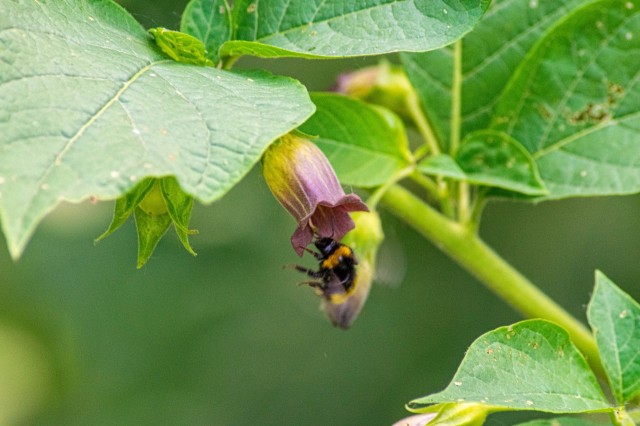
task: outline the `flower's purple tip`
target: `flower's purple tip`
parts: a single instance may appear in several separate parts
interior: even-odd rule
[[[318,203],[312,213],[300,221],[298,226],[291,239],[292,244],[297,254],[301,256],[308,245],[312,242],[314,235],[318,238],[331,238],[339,242],[355,225],[348,212],[363,211],[370,211],[365,203],[355,194],[348,194],[341,197],[336,204],[332,204],[322,201]]]
[[[297,254],[301,256],[314,237],[323,238],[328,237],[338,241],[355,226],[348,212],[368,211],[366,204],[355,194],[345,194],[327,158],[317,146],[306,139],[290,134],[283,137],[268,149],[263,158],[263,171],[265,179],[273,194],[295,219],[298,225],[291,239],[292,244]]]

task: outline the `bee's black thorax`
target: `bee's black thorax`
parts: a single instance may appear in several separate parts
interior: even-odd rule
[[[356,279],[356,274],[355,265],[357,265],[357,261],[352,249],[346,245],[329,238],[320,238],[313,243],[319,252],[309,251],[314,255],[319,262],[319,267],[318,271],[312,271],[305,268],[298,267],[297,269],[312,277],[321,279],[322,280],[313,286],[320,290],[323,296],[330,299],[335,295],[340,294],[344,295],[350,293],[355,289]]]

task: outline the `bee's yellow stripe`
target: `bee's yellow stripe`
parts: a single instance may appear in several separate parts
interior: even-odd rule
[[[342,304],[347,301],[349,297],[353,294],[357,287],[358,280],[356,276],[353,281],[351,287],[344,293],[337,293],[330,296],[330,303],[335,304],[337,305]]]
[[[347,246],[344,245],[337,248],[327,259],[322,262],[322,267],[326,269],[332,269],[336,267],[340,262],[340,257],[348,257],[352,256],[352,250]]]

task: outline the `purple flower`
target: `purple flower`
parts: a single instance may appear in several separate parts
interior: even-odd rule
[[[319,238],[331,238],[340,241],[345,234],[354,228],[354,223],[348,212],[361,211],[368,211],[366,204],[355,194],[345,194],[327,158],[315,144],[299,136],[289,134],[282,137],[268,148],[263,157],[263,171],[266,182],[277,200],[297,220],[298,226],[292,236],[291,241],[295,251],[301,257],[305,248],[309,245],[315,236]]]

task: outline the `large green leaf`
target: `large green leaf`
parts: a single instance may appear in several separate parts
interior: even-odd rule
[[[384,108],[375,106],[341,95],[325,93],[312,94],[312,100],[316,105],[316,113],[301,126],[300,130],[312,136],[318,136],[314,141],[323,151],[332,164],[342,184],[364,187],[371,187],[383,184],[411,163],[411,156],[403,123],[395,114]]]
[[[544,1],[534,0],[493,0],[488,11],[472,32],[465,36],[462,42],[462,83],[461,122],[463,135],[471,131],[484,129],[488,126],[498,98],[512,74],[534,44],[549,27],[578,5],[584,4],[586,0]],[[419,94],[432,124],[443,145],[448,147],[451,106],[451,99],[453,68],[453,53],[451,47],[427,53],[412,53],[402,54],[401,58],[409,77]]]
[[[182,16],[181,23],[181,31],[189,34],[197,38],[203,42],[208,53],[207,57],[216,63],[220,60],[219,51],[222,44],[231,38],[231,11],[227,0],[191,0],[185,9]]]
[[[72,0],[18,1],[3,2],[0,25],[0,217],[11,254],[15,257],[19,255],[38,222],[62,200],[79,201],[93,196],[99,199],[113,199],[125,193],[146,176],[176,176],[183,190],[204,202],[210,202],[223,195],[248,172],[271,141],[301,124],[315,109],[303,86],[291,79],[271,76],[265,73],[235,73],[174,62],[164,55],[140,25],[120,7],[110,1]]]
[[[341,57],[379,54],[397,51],[426,51],[442,47],[452,42],[470,30],[482,16],[489,4],[489,0],[460,0],[453,2],[445,0],[366,0],[357,2],[338,0],[311,1],[306,0],[239,0],[234,7],[234,16],[237,28],[235,40],[223,44],[222,56],[237,56],[247,54],[268,57],[289,56],[312,57]]]
[[[493,126],[510,134],[527,148],[537,161],[541,175],[550,192],[547,198],[634,193],[640,191],[640,0],[601,0],[589,4],[570,15],[541,41],[522,64],[506,89],[497,106]]]
[[[596,276],[596,285],[587,311],[589,322],[594,332],[603,363],[614,395],[618,403],[622,405],[640,394],[640,305],[627,294],[622,291],[602,273],[598,272]]]
[[[408,405],[410,409],[417,410],[428,404],[448,402],[481,403],[489,406],[521,410],[534,410],[559,413],[593,412],[614,410],[608,403],[586,361],[570,340],[567,331],[552,323],[544,320],[528,320],[506,327],[501,327],[480,337],[471,345],[452,381],[445,390],[413,401]]]

